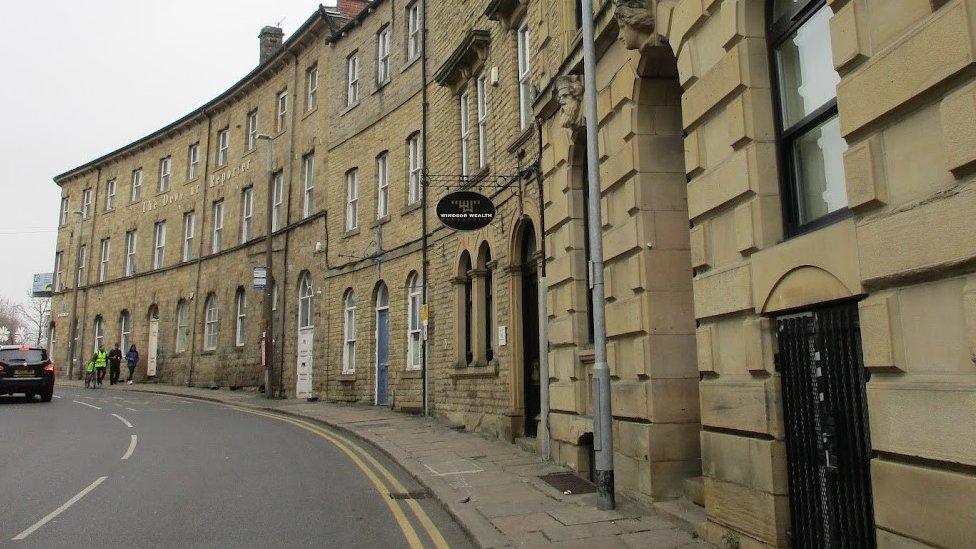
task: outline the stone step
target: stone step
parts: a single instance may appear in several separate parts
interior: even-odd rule
[[[538,453],[537,444],[537,439],[534,437],[517,437],[515,440],[515,445],[521,449],[527,452],[534,453]]]
[[[684,479],[683,488],[685,497],[698,506],[704,507],[704,493],[703,480],[701,476]]]
[[[706,525],[707,519],[704,507],[698,506],[689,500],[684,498],[674,500],[655,502],[653,505],[654,509],[664,515],[670,518],[688,531],[696,533],[700,538],[704,539],[706,535]]]

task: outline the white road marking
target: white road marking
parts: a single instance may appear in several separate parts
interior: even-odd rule
[[[101,410],[101,408],[97,406],[83,402],[77,400],[73,400],[73,402],[86,406],[99,410]]]
[[[57,395],[53,395],[53,397],[58,399],[62,398],[61,396]]]
[[[76,503],[100,484],[107,479],[107,476],[102,476],[62,505],[30,527],[11,539],[14,541],[23,540],[45,524],[55,518],[71,506]]]
[[[138,412],[138,410],[130,407],[126,407],[126,409],[134,412]]]
[[[133,426],[130,422],[121,416],[117,414],[113,413],[112,415],[124,423],[127,427],[132,428]]]
[[[137,435],[132,434],[130,444],[127,450],[121,459],[127,461],[134,451],[137,443]]]

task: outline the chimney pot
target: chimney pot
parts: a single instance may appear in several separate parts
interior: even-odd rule
[[[259,33],[259,64],[263,63],[268,59],[274,55],[281,46],[283,42],[283,31],[280,27],[270,26],[264,26]]]

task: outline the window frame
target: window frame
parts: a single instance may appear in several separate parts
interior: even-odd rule
[[[254,108],[246,114],[246,134],[245,143],[247,152],[256,149],[258,130],[258,109]]]
[[[389,155],[387,150],[376,156],[377,197],[376,206],[376,219],[379,220],[389,216]]]
[[[227,166],[229,159],[229,128],[225,128],[218,131],[217,139],[218,143],[217,158],[217,167]]]
[[[314,294],[309,273],[305,271],[300,278],[299,284],[298,305],[298,329],[306,329],[314,327],[313,316],[313,300]]]
[[[286,119],[288,107],[287,100],[288,94],[287,89],[277,92],[275,99],[275,128],[276,132],[280,132],[284,131],[287,120]]]
[[[214,254],[219,253],[222,249],[222,236],[223,226],[224,208],[223,199],[213,201],[213,225],[211,245],[211,252]]]
[[[303,219],[312,216],[314,192],[314,151],[305,154],[302,158],[303,197]]]
[[[104,238],[100,240],[100,256],[98,278],[99,283],[107,280],[108,276],[108,270],[110,258],[110,238]]]
[[[524,131],[528,128],[531,122],[532,107],[531,88],[531,35],[528,28],[528,21],[526,20],[519,25],[516,35],[517,45],[517,69],[519,104],[519,116],[520,130]]]
[[[207,296],[205,303],[204,328],[204,350],[208,351],[212,351],[216,350],[219,338],[219,312],[216,294],[212,293]]]
[[[487,106],[487,84],[485,75],[481,73],[476,80],[476,96],[477,118],[478,152],[478,165],[479,169],[484,169],[488,164],[487,129],[487,121],[488,117]]]
[[[101,315],[97,315],[93,322],[94,349],[96,352],[99,348],[104,346],[104,321]]]
[[[136,256],[137,246],[137,231],[134,229],[126,232],[126,245],[125,268],[125,277],[134,276],[137,272]]]
[[[413,205],[420,201],[422,193],[422,156],[420,138],[420,132],[415,132],[409,136],[407,140],[408,158],[408,195],[407,205]]]
[[[358,51],[354,51],[346,57],[347,73],[347,95],[346,108],[354,107],[359,101],[359,72]]]
[[[91,216],[92,194],[92,189],[93,188],[89,187],[82,190],[82,199],[81,218],[87,220]]]
[[[142,174],[142,168],[140,167],[131,171],[131,184],[130,203],[138,202],[141,198]]]
[[[422,368],[424,350],[423,346],[422,323],[420,317],[422,305],[422,287],[419,281],[419,277],[416,272],[411,272],[407,282],[407,355],[406,370],[418,370]],[[415,355],[419,360],[415,365],[412,359]]]
[[[157,270],[163,267],[164,261],[166,234],[166,222],[164,219],[163,221],[159,221],[154,224],[154,238],[153,253],[152,270]]]
[[[317,107],[317,96],[318,74],[318,68],[316,64],[306,69],[306,83],[305,112],[310,112]]]
[[[849,204],[805,223],[799,223],[800,203],[798,194],[800,181],[796,172],[797,167],[792,153],[793,147],[799,139],[838,114],[836,91],[833,98],[788,127],[784,127],[784,107],[779,76],[779,65],[776,54],[777,48],[782,45],[827,4],[825,0],[802,0],[774,21],[774,0],[766,0],[766,37],[776,141],[776,152],[784,235],[788,239],[811,232],[852,216]]]
[[[253,186],[249,186],[241,189],[241,198],[242,202],[241,209],[241,244],[248,243],[253,237]]]
[[[126,309],[120,312],[119,320],[120,334],[120,347],[124,354],[127,352],[131,341],[131,315]]]
[[[343,336],[342,374],[351,374],[355,373],[356,349],[356,314],[355,293],[352,289],[348,289],[344,297]]]
[[[105,210],[110,211],[114,210],[115,206],[115,201],[117,185],[117,181],[116,178],[112,178],[106,181],[106,197]]]
[[[76,275],[76,280],[75,287],[77,288],[83,285],[85,276],[85,270],[87,262],[87,244],[82,244],[79,248]]]
[[[239,288],[236,293],[235,298],[236,315],[235,320],[235,346],[239,348],[245,346],[246,326],[246,295],[243,289]]]
[[[281,216],[283,204],[283,171],[279,170],[272,175],[272,231],[275,232],[281,228]]]
[[[192,247],[195,236],[195,212],[191,210],[183,214],[183,235],[182,260],[184,263],[193,259],[193,251]]]
[[[192,181],[198,177],[199,155],[199,141],[188,145],[187,158],[187,180]]]
[[[469,121],[470,115],[470,97],[468,91],[463,91],[459,97],[460,137],[461,155],[460,159],[461,167],[461,175],[462,179],[466,178],[470,175],[469,157],[470,135],[471,130]]]
[[[346,172],[346,205],[345,228],[346,232],[355,231],[358,227],[358,168],[352,168]]]
[[[416,0],[405,7],[407,26],[405,40],[406,38],[405,50],[407,64],[420,56],[422,46],[420,38],[421,26],[421,16],[419,7],[420,1]]]
[[[178,301],[176,309],[176,326],[175,351],[177,353],[185,352],[187,349],[187,343],[189,339],[189,308],[186,300],[182,299]]]
[[[386,25],[377,32],[377,53],[376,76],[376,83],[378,87],[390,81],[390,45],[391,29],[390,25]]]
[[[167,156],[160,159],[159,164],[159,173],[158,192],[160,193],[167,192],[170,187],[171,173],[172,169],[171,156]]]

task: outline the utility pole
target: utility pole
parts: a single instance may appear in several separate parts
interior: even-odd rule
[[[606,354],[605,301],[600,199],[601,191],[599,172],[598,139],[595,69],[596,57],[592,0],[580,0],[582,11],[582,42],[585,92],[584,96],[588,182],[588,236],[591,253],[590,270],[592,293],[594,352],[595,358],[592,375],[594,422],[595,478],[598,491],[597,507],[601,510],[609,510],[615,508],[612,428],[610,378]]]
[[[71,321],[69,327],[69,352],[68,379],[72,379],[77,343],[77,329],[78,325],[77,312],[78,293],[80,281],[77,275],[80,260],[81,238],[83,217],[81,211],[73,211],[72,213],[78,216],[78,225],[75,232],[77,240],[75,248],[76,253],[75,256],[76,259],[74,272],[69,274],[75,274],[75,282],[72,294],[72,306]],[[58,273],[55,273],[55,285],[58,286]],[[78,369],[79,379],[81,376],[81,368]],[[58,267],[64,268],[63,264]],[[60,288],[55,288],[55,290],[60,290]]]
[[[272,234],[274,229],[273,220],[274,183],[273,162],[273,141],[271,136],[266,134],[258,134],[257,139],[267,141],[267,167],[268,181],[266,197],[266,228],[265,265],[266,273],[263,304],[263,319],[262,326],[263,330],[265,377],[266,375],[265,391],[267,399],[276,398],[280,389],[277,385],[274,373],[274,362],[273,305],[272,301],[273,279],[272,269],[273,241]]]

